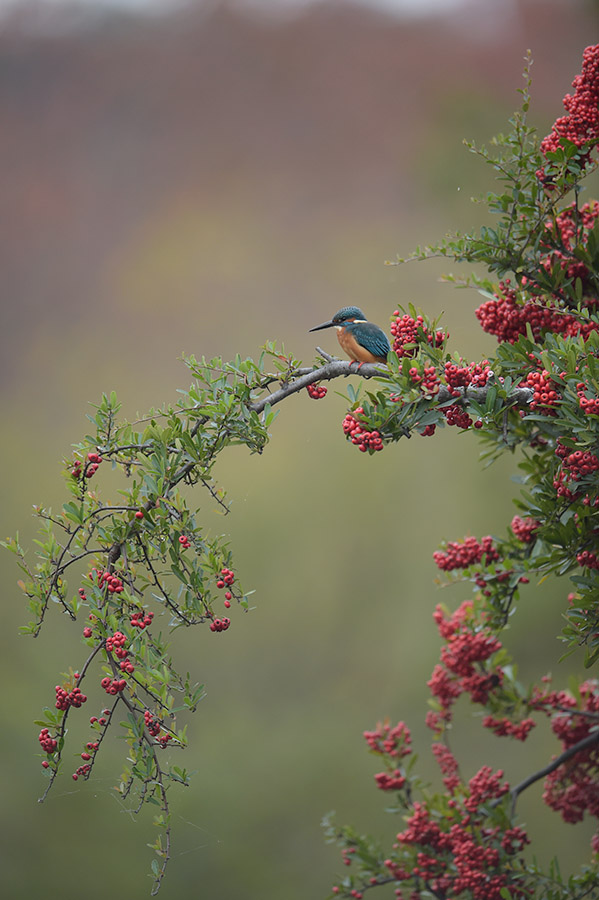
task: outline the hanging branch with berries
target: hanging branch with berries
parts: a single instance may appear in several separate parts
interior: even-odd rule
[[[450,237],[440,244],[415,251],[414,260],[438,256],[481,264],[500,282],[473,276],[446,280],[477,288],[485,299],[476,313],[483,330],[498,337],[496,357],[475,365],[441,356],[430,324],[411,315],[402,317],[409,338],[404,345],[396,336],[389,364],[397,389],[367,393],[346,417],[343,430],[362,451],[375,452],[397,437],[391,404],[405,408],[417,390],[441,400],[441,390],[465,390],[457,403],[428,404],[419,431],[427,436],[444,424],[477,431],[488,459],[520,446],[523,489],[506,536],[450,541],[433,556],[444,577],[471,585],[472,595],[452,613],[440,604],[433,613],[443,644],[428,684],[430,696],[426,723],[433,733],[432,747],[444,786],[440,793],[414,775],[416,759],[407,725],[384,722],[364,734],[370,750],[385,766],[374,778],[390,812],[402,814],[405,826],[394,830],[389,850],[348,826],[338,827],[329,815],[324,822],[328,839],[339,844],[346,872],[334,884],[331,897],[362,898],[367,891],[392,883],[397,897],[482,900],[599,898],[599,829],[591,840],[589,863],[566,878],[556,862],[546,872],[524,852],[532,838],[517,820],[517,798],[543,779],[543,802],[571,825],[589,817],[599,825],[599,680],[590,678],[571,679],[570,690],[553,689],[548,675],[526,689],[515,679],[515,666],[499,636],[517,611],[522,589],[533,578],[568,575],[571,587],[564,609],[566,656],[583,648],[586,669],[599,658],[599,202],[580,202],[583,179],[597,167],[599,140],[599,44],[585,49],[581,74],[573,82],[575,93],[564,98],[567,115],[557,120],[551,134],[540,143],[527,120],[530,81],[527,64],[522,109],[511,119],[512,132],[495,140],[491,150],[468,147],[492,165],[502,185],[501,193],[487,195],[487,204],[497,221],[477,234]],[[539,718],[547,718],[561,749],[511,789],[502,771],[484,765],[470,779],[464,776],[448,742],[460,697],[478,710],[482,726],[499,738],[525,741]],[[471,384],[485,386],[484,402],[467,397]],[[417,407],[411,406],[404,420],[412,427]],[[514,390],[529,394],[514,403]]]

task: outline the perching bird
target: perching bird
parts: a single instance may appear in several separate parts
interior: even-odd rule
[[[359,363],[358,369],[363,363],[386,362],[390,347],[389,341],[382,329],[375,324],[366,320],[365,314],[359,308],[352,306],[341,308],[329,321],[310,329],[311,332],[330,327],[336,327],[338,340],[343,350],[350,359]]]

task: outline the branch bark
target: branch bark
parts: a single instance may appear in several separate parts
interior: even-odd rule
[[[355,363],[330,357],[317,347],[318,352],[329,361],[319,368],[302,368],[297,370],[293,380],[283,384],[279,389],[252,404],[250,408],[259,414],[268,405],[273,406],[289,396],[316,382],[330,380],[342,376],[346,377],[353,373],[366,378],[378,377],[382,378],[391,377],[386,365],[365,363],[358,368]],[[460,397],[455,397],[446,387],[442,387],[430,402],[444,403],[453,399],[457,402],[470,399],[483,404],[491,385],[483,387],[469,387],[460,389]],[[533,398],[533,392],[530,388],[516,387],[510,391],[509,398],[512,403],[522,406],[527,406]]]

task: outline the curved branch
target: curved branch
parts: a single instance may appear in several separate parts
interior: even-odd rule
[[[330,357],[328,362],[319,368],[297,370],[297,377],[274,392],[250,405],[252,410],[260,414],[267,405],[273,406],[289,396],[318,381],[331,380],[338,377],[356,374],[366,378],[376,377],[383,378],[390,377],[389,369],[382,364],[365,363],[356,368],[355,363]],[[482,387],[459,388],[461,397],[457,397],[443,386],[432,400],[437,403],[444,403],[452,400],[459,402],[468,399],[484,404],[490,385]],[[533,398],[533,392],[530,388],[516,387],[509,392],[509,400],[517,405],[527,406]]]
[[[550,763],[542,769],[530,775],[511,790],[512,804],[511,814],[514,815],[517,798],[524,790],[537,781],[545,777],[555,771],[558,767],[577,754],[591,747],[599,742],[599,729],[591,733],[569,748],[557,757]]]

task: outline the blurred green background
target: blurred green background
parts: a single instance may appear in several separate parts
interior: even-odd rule
[[[533,52],[533,121],[544,135],[559,114],[586,45],[598,39],[596,6],[582,0],[467,4],[446,17],[400,19],[347,2],[321,3],[285,16],[242,4],[200,3],[143,15],[29,4],[13,8],[0,32],[0,86],[3,320],[0,366],[4,429],[0,535],[19,533],[25,544],[34,538],[33,504],[61,505],[61,460],[85,431],[88,404],[114,388],[128,417],[176,398],[177,388],[189,386],[180,353],[256,356],[263,341],[276,339],[309,364],[316,343],[307,330],[346,304],[358,304],[384,327],[397,304],[413,303],[433,317],[442,312],[453,350],[478,360],[494,348],[473,317],[479,296],[438,283],[446,267],[433,262],[388,268],[383,261],[482,220],[470,197],[491,187],[490,172],[461,146],[463,136],[488,141],[518,105],[524,53]],[[324,897],[341,865],[337,851],[324,843],[319,822],[325,812],[389,839],[402,826],[384,815],[385,800],[372,781],[378,767],[360,736],[385,716],[410,724],[424,774],[436,778],[425,721],[428,680],[440,643],[431,616],[436,602],[460,603],[468,590],[438,590],[432,553],[442,539],[503,532],[512,515],[514,458],[483,471],[475,440],[447,429],[432,440],[412,439],[370,459],[345,442],[341,429],[346,404],[332,389],[322,403],[297,395],[281,406],[271,444],[260,458],[235,449],[224,455],[217,472],[233,500],[232,515],[222,520],[202,495],[208,526],[230,534],[243,587],[255,589],[256,609],[246,616],[234,611],[227,636],[176,632],[172,652],[208,691],[190,725],[190,750],[174,761],[197,771],[190,788],[172,794],[175,849],[160,897],[224,900]],[[52,699],[60,673],[83,661],[80,629],[55,614],[37,640],[17,636],[26,616],[12,556],[1,554],[0,565],[5,598],[2,634],[2,877],[6,897],[147,896],[151,816],[132,817],[110,791],[121,769],[122,741],[106,741],[91,783],[73,783],[66,769],[43,806],[36,802],[44,787],[33,720]],[[528,588],[508,644],[520,661],[522,680],[552,670],[559,685],[581,664],[578,656],[558,665],[565,584]],[[488,737],[466,711],[452,744],[470,775],[484,762],[503,767],[512,782],[541,767],[558,746],[540,726],[523,747]],[[521,797],[520,809],[541,860],[560,850],[565,870],[587,858],[590,828],[564,826],[542,806],[540,784]],[[83,716],[73,718],[73,759],[87,720],[103,701],[92,692]],[[323,346],[335,353],[335,336],[323,335]]]

